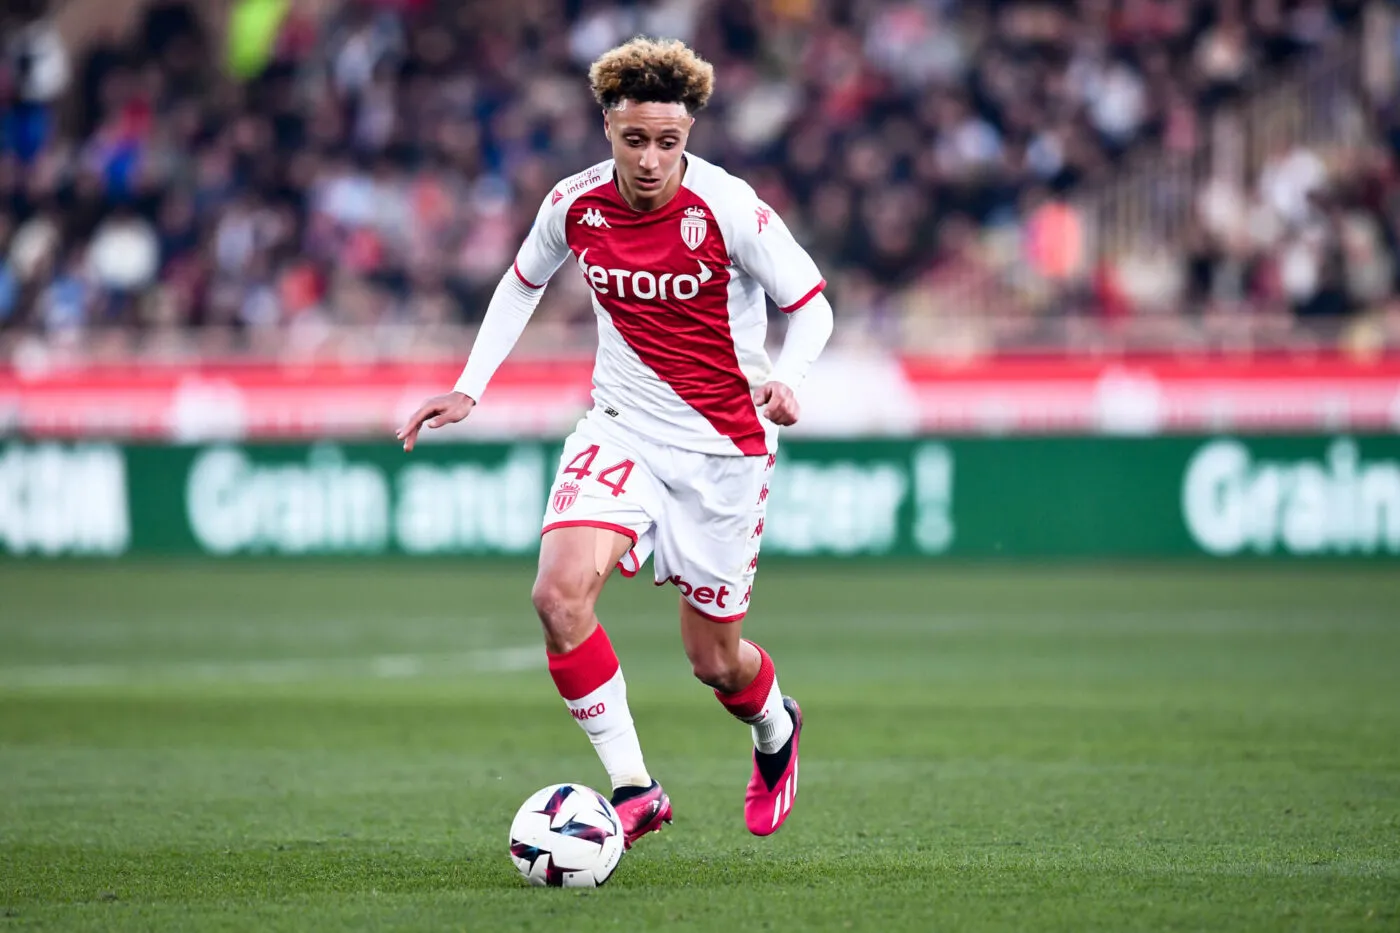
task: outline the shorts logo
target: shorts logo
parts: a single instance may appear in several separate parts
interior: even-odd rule
[[[571,507],[577,499],[580,487],[577,483],[569,482],[564,482],[556,489],[552,501],[553,509],[558,513],[562,513]]]
[[[570,713],[576,720],[583,721],[592,719],[603,714],[606,710],[605,704],[601,702],[585,708],[578,708],[570,707]]]
[[[704,605],[712,604],[721,609],[729,608],[725,601],[733,594],[727,586],[722,585],[717,589],[710,587],[693,585],[676,574],[664,580],[657,581],[656,585],[661,586],[668,582],[675,585],[681,592],[684,597],[691,599],[696,603]]]
[[[708,227],[704,210],[695,206],[686,209],[680,225],[682,239],[689,249],[693,250],[700,246],[706,238]]]

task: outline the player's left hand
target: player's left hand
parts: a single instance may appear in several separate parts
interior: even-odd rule
[[[782,382],[769,382],[754,389],[752,398],[756,406],[764,407],[764,415],[771,421],[781,426],[789,426],[795,424],[799,418],[800,408],[793,390]]]

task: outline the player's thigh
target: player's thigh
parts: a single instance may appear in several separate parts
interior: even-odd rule
[[[595,596],[613,567],[621,565],[626,573],[635,573],[645,555],[638,556],[638,549],[650,549],[660,497],[659,485],[642,449],[596,432],[586,422],[566,440],[544,513],[537,588],[546,583],[567,594],[590,593]]]
[[[633,547],[632,538],[615,530],[585,525],[574,525],[552,529],[542,536],[533,597],[536,605],[544,615],[591,612],[612,567],[616,566]]]
[[[673,478],[662,519],[658,522],[655,559],[657,582],[675,584],[681,597],[698,615],[714,623],[733,624],[745,617],[751,601],[766,508],[766,482],[771,461],[768,457],[702,457],[687,474],[689,479],[683,485]]]

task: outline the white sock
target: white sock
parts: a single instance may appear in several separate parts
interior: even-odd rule
[[[782,694],[775,675],[760,717],[750,722],[755,746],[760,753],[771,754],[778,752],[793,734],[794,726],[792,719],[782,703]]]
[[[625,681],[620,666],[612,677],[600,687],[583,697],[565,702],[574,718],[588,735],[612,783],[614,790],[626,786],[649,786],[651,779],[644,762],[637,733],[627,702]]]

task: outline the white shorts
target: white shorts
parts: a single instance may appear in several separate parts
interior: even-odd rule
[[[694,609],[716,622],[734,622],[743,618],[750,605],[768,493],[767,481],[777,456],[718,456],[657,444],[601,420],[604,416],[593,414],[581,420],[565,443],[544,516],[543,532],[570,526],[591,526],[615,531],[632,539],[633,546],[617,565],[625,576],[634,577],[652,555],[655,584],[674,583]]]

